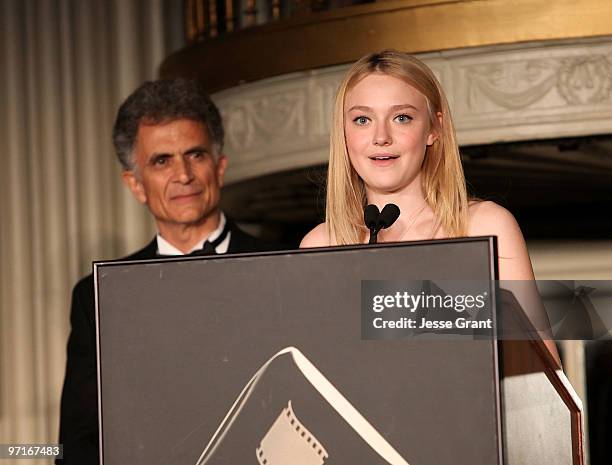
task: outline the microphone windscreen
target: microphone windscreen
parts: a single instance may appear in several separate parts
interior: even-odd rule
[[[371,230],[377,227],[378,225],[380,213],[378,208],[375,204],[370,204],[365,207],[364,212],[364,222],[367,228]]]
[[[398,206],[394,204],[387,204],[383,209],[379,217],[380,224],[382,228],[387,228],[391,226],[397,219],[400,215],[400,210]]]

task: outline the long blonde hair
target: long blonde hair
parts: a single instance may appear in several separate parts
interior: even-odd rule
[[[432,71],[423,63],[410,55],[392,50],[386,50],[363,57],[350,68],[340,86],[335,99],[330,136],[330,153],[327,186],[326,223],[331,241],[339,245],[361,243],[367,232],[363,219],[363,210],[366,204],[366,193],[364,183],[350,163],[344,132],[345,123],[344,112],[345,98],[348,91],[362,79],[372,73],[383,73],[403,80],[423,94],[427,102],[431,127],[437,131],[438,138],[432,145],[427,147],[422,167],[422,186],[426,201],[436,215],[437,223],[450,238],[467,235],[467,219],[468,199],[465,181],[449,106],[441,86]],[[442,115],[440,124],[438,113]]]

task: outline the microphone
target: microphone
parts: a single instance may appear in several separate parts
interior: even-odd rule
[[[380,214],[380,212],[377,206],[373,204],[370,204],[365,207],[364,212],[364,222],[367,228],[371,230],[375,229],[378,225]]]
[[[379,223],[382,229],[385,229],[389,227],[397,220],[400,215],[400,210],[398,206],[394,204],[386,204],[382,211],[381,211],[379,219]]]
[[[400,214],[400,210],[398,206],[394,204],[387,204],[380,213],[376,205],[370,204],[365,207],[364,212],[364,223],[370,232],[370,236],[368,244],[373,244],[377,243],[377,237],[378,233],[381,229],[385,229],[391,226],[396,221]]]

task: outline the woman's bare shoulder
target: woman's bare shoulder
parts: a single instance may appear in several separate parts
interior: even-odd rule
[[[500,279],[533,279],[533,273],[526,246],[521,230],[514,216],[505,208],[491,201],[475,201],[469,205],[469,236],[496,236],[500,261]]]
[[[305,235],[300,244],[300,248],[323,247],[331,245],[330,243],[329,236],[326,223],[321,223],[314,228],[308,233]]]
[[[469,232],[470,236],[483,235],[498,235],[497,233],[509,230],[518,229],[518,225],[513,215],[508,210],[492,201],[472,201],[469,206]]]

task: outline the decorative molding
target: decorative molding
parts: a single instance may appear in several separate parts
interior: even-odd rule
[[[523,57],[519,60],[507,62],[493,62],[466,67],[468,100],[467,107],[479,112],[484,107],[478,100],[482,96],[505,110],[516,110],[532,107],[546,96],[550,91],[556,90],[561,98],[568,105],[578,105],[597,104],[610,101],[612,86],[612,49],[609,54],[589,54],[577,57],[573,56],[562,56],[555,58],[529,58]]]
[[[233,103],[223,110],[223,117],[227,131],[227,144],[234,152],[242,152],[250,147],[261,146],[294,137],[300,139],[306,137],[306,89],[297,89],[290,91],[274,92]]]
[[[567,42],[537,43],[476,48],[419,55],[435,72],[445,89],[453,114],[460,143],[465,145],[612,133],[612,38]],[[225,90],[213,95],[224,115],[227,132],[226,152],[232,157],[227,181],[231,182],[279,171],[327,162],[329,127],[335,91],[348,67],[344,65],[305,72],[294,73]]]
[[[554,87],[557,80],[556,70],[548,63],[537,60],[529,60],[510,63],[476,65],[467,69],[467,86],[468,96],[467,107],[476,111],[480,109],[479,98],[482,96],[504,109],[515,110],[530,106],[544,97]]]
[[[570,104],[578,105],[605,102],[610,101],[612,85],[612,54],[607,56],[601,55],[588,56],[583,58],[572,58],[563,60],[562,65],[558,71],[557,88],[561,96]]]
[[[345,70],[345,66],[294,74],[228,89],[212,96],[221,110],[226,131],[225,152],[231,161],[226,180],[232,182],[270,173],[322,163],[327,159],[327,147],[329,135],[329,124],[336,88]]]

